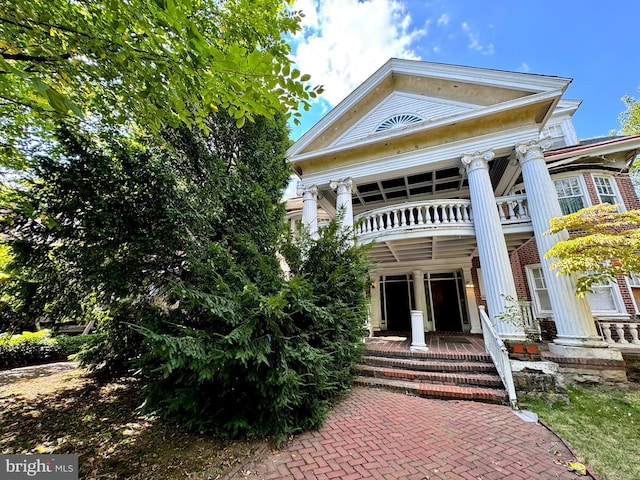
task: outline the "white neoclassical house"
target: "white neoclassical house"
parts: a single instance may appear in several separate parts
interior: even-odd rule
[[[313,234],[318,229],[318,210],[331,216],[344,209],[344,223],[354,227],[357,243],[374,243],[370,253],[376,270],[372,272],[371,321],[373,331],[410,331],[412,312],[420,312],[424,331],[482,332],[480,305],[485,307],[501,338],[522,338],[523,328],[495,318],[508,307],[508,297],[530,300],[534,317],[546,321],[553,336],[550,351],[559,356],[610,359],[622,358],[618,352],[608,347],[617,337],[605,336],[597,323],[623,325],[626,336],[636,334],[640,279],[623,279],[584,298],[575,297],[573,278],[552,273],[543,254],[564,235],[545,235],[550,219],[594,203],[609,202],[623,205],[619,208],[640,208],[640,204],[628,175],[628,165],[640,150],[640,136],[579,140],[571,119],[581,102],[561,99],[571,79],[557,77],[396,59],[391,59],[308,131],[289,150],[290,161],[301,180],[302,222]]]

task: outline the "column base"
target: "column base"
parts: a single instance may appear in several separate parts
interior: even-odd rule
[[[430,349],[425,345],[426,346],[412,346],[414,345],[410,346],[410,351],[426,352]]]
[[[609,348],[607,342],[584,342],[579,345],[570,345],[558,343],[554,342],[549,344],[549,352],[563,357],[578,358],[596,359],[611,360],[623,360],[622,354],[617,350]]]
[[[482,329],[480,328],[474,328],[472,327],[469,333],[472,334],[482,334]]]

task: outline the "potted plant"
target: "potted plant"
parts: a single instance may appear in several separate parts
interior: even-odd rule
[[[502,295],[507,302],[504,310],[495,316],[495,318],[520,328],[525,334],[525,338],[521,341],[509,340],[505,342],[510,353],[518,355],[525,355],[529,357],[541,355],[539,346],[540,336],[539,332],[534,323],[538,319],[534,319],[531,314],[529,301],[522,299],[517,299],[509,295]]]

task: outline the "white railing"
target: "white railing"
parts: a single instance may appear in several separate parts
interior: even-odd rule
[[[598,320],[604,340],[612,346],[636,347],[640,346],[640,342],[638,332],[639,324],[636,322],[618,322],[604,321]],[[612,327],[618,336],[615,340],[612,336]],[[626,334],[628,332],[628,337]]]
[[[354,218],[356,236],[371,235],[396,231],[405,231],[434,228],[446,226],[455,227],[473,227],[473,217],[470,200],[462,199],[448,199],[446,200],[433,200],[400,204],[390,206],[365,212]],[[527,200],[525,195],[514,195],[503,197],[497,197],[496,203],[501,223],[507,225],[530,222]],[[469,235],[474,234],[471,229]]]
[[[533,340],[537,341],[541,341],[541,329],[538,320],[534,317],[532,307],[532,301],[518,300],[518,304],[519,304],[523,321],[524,332],[526,337]]]
[[[362,235],[400,229],[407,230],[428,227],[435,227],[445,225],[473,225],[471,214],[470,200],[435,200],[424,202],[417,202],[395,205],[363,213],[355,217],[355,235]]]
[[[480,305],[479,308],[483,334],[485,349],[490,355],[508,394],[509,398],[509,402],[512,409],[519,409],[511,367],[507,349],[504,343],[495,330],[490,319],[487,314],[484,306]]]
[[[500,218],[502,223],[505,224],[521,222],[527,222],[531,220],[529,215],[526,195],[519,194],[521,195],[514,195],[501,197],[497,197],[496,201]]]

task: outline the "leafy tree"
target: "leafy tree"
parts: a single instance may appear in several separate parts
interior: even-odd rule
[[[300,103],[307,108],[320,89],[304,85],[310,78],[292,67],[288,56],[290,49],[283,36],[295,32],[299,27],[299,13],[290,11],[285,0],[154,0],[71,2],[56,0],[0,0],[0,118],[0,145],[6,158],[14,156],[24,138],[48,130],[47,121],[63,115],[83,116],[120,126],[132,120],[156,131],[162,124],[206,127],[206,116],[220,108],[226,110],[239,126],[257,116],[270,117],[284,108],[296,114]]]
[[[629,95],[625,95],[622,99],[626,106],[626,110],[621,114],[619,118],[622,128],[620,133],[627,135],[635,135],[640,134],[640,101]]]
[[[615,281],[617,276],[626,276],[640,271],[640,214],[640,210],[618,211],[616,206],[604,203],[582,209],[577,212],[561,217],[553,218],[548,233],[557,233],[565,229],[569,231],[571,238],[558,242],[544,256],[555,259],[550,268],[556,270],[558,274],[579,274],[577,285],[577,294],[581,296],[590,291],[598,284]]]
[[[276,435],[276,441],[283,441],[289,434],[319,427],[334,401],[347,391],[354,375],[353,365],[360,357],[364,348],[365,323],[368,311],[364,292],[369,280],[368,265],[363,249],[349,245],[348,236],[335,221],[322,231],[319,241],[305,247],[306,254],[293,278],[287,282],[280,280],[279,290],[262,294],[260,285],[252,282],[218,245],[210,249],[215,252],[217,268],[200,270],[209,272],[210,278],[184,290],[185,306],[170,312],[163,324],[143,330],[152,350],[146,358],[150,368],[160,365],[147,388],[147,406],[165,419],[202,431],[208,431],[224,437]]]
[[[181,247],[180,230],[174,229],[181,221],[186,200],[181,196],[173,169],[153,149],[112,134],[85,136],[64,129],[59,132],[60,147],[33,158],[32,174],[5,191],[9,200],[0,227],[11,247],[12,257],[7,268],[10,275],[4,291],[10,299],[13,323],[33,326],[34,320],[47,320],[57,323],[67,320],[79,321],[100,316],[107,321],[102,327],[113,334],[109,339],[109,352],[101,360],[109,359],[117,363],[126,360],[130,351],[138,349],[139,339],[124,327],[148,307],[153,292],[164,285],[183,260],[177,253]]]

